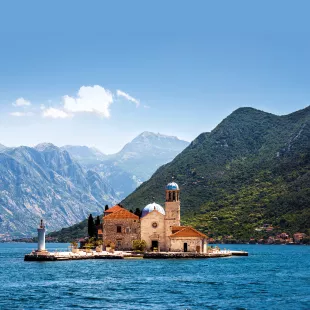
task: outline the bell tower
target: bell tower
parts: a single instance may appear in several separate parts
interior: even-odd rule
[[[166,195],[165,210],[166,214],[165,218],[166,222],[166,227],[169,228],[172,226],[180,226],[180,192],[178,184],[174,182],[172,182],[166,185]]]

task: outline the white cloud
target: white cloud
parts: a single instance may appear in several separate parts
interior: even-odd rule
[[[147,105],[142,106],[146,109],[149,109],[151,107]]]
[[[19,98],[14,102],[11,104],[16,107],[26,106],[30,106],[31,104],[31,102],[21,97]]]
[[[140,101],[137,99],[124,92],[120,90],[116,90],[118,91],[116,92],[118,97],[123,97],[128,100],[136,104],[136,108],[137,107],[140,105]]]
[[[51,107],[43,111],[43,114],[42,112],[43,117],[50,118],[63,118],[61,119],[72,117],[72,115],[62,110]]]
[[[62,97],[62,106],[56,107],[50,107],[48,108],[44,105],[39,106],[42,111],[42,117],[59,118],[66,118],[73,117],[76,113],[80,113],[85,112],[97,114],[103,117],[108,118],[110,117],[110,105],[113,103],[114,99],[113,93],[109,90],[99,85],[92,86],[82,86],[75,97],[67,95]],[[137,107],[140,105],[140,101],[132,97],[128,94],[118,89],[115,94],[119,97],[124,97],[125,99],[135,103]]]
[[[10,113],[11,116],[20,117],[27,116],[31,116],[34,114],[31,112],[14,112]]]
[[[63,97],[64,110],[70,113],[88,112],[98,114],[106,118],[110,117],[110,112],[109,108],[113,101],[113,94],[108,90],[98,85],[92,86],[82,86],[79,90],[76,98],[67,95]]]

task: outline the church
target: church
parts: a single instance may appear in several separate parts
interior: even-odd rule
[[[181,226],[180,207],[180,190],[178,184],[172,182],[166,185],[165,198],[165,208],[154,202],[149,204],[143,208],[142,213],[140,217],[117,205],[105,211],[103,218],[103,238],[104,244],[115,243],[115,250],[132,250],[132,244],[134,240],[144,240],[147,245],[146,250],[151,251],[174,252],[189,252],[206,253],[207,249],[207,236],[204,234],[189,226]]]

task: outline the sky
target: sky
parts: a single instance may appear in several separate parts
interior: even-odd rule
[[[117,1],[70,1],[19,1],[11,0],[0,2],[0,143],[9,146],[27,145],[32,146],[42,142],[50,142],[60,146],[68,144],[94,146],[108,154],[117,152],[128,142],[143,131],[150,131],[174,136],[190,141],[203,132],[212,130],[226,117],[237,108],[248,106],[279,115],[287,114],[306,107],[310,103],[309,76],[310,35],[309,1],[191,1]]]

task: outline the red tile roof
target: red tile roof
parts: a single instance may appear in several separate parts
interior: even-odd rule
[[[107,215],[104,218],[104,222],[105,220],[120,219],[134,219],[139,220],[139,217],[136,215],[132,213],[125,209],[121,208],[121,210],[117,211]]]
[[[112,207],[105,211],[103,212],[106,214],[108,214],[113,213],[124,209],[118,205],[116,205]]]
[[[169,236],[170,238],[179,237],[195,237],[206,238],[208,237],[204,234],[189,226],[179,226],[183,228],[181,229],[176,231],[176,232]],[[174,227],[175,229],[178,227]]]
[[[185,228],[187,226],[172,226],[171,228],[172,234],[173,234]]]

